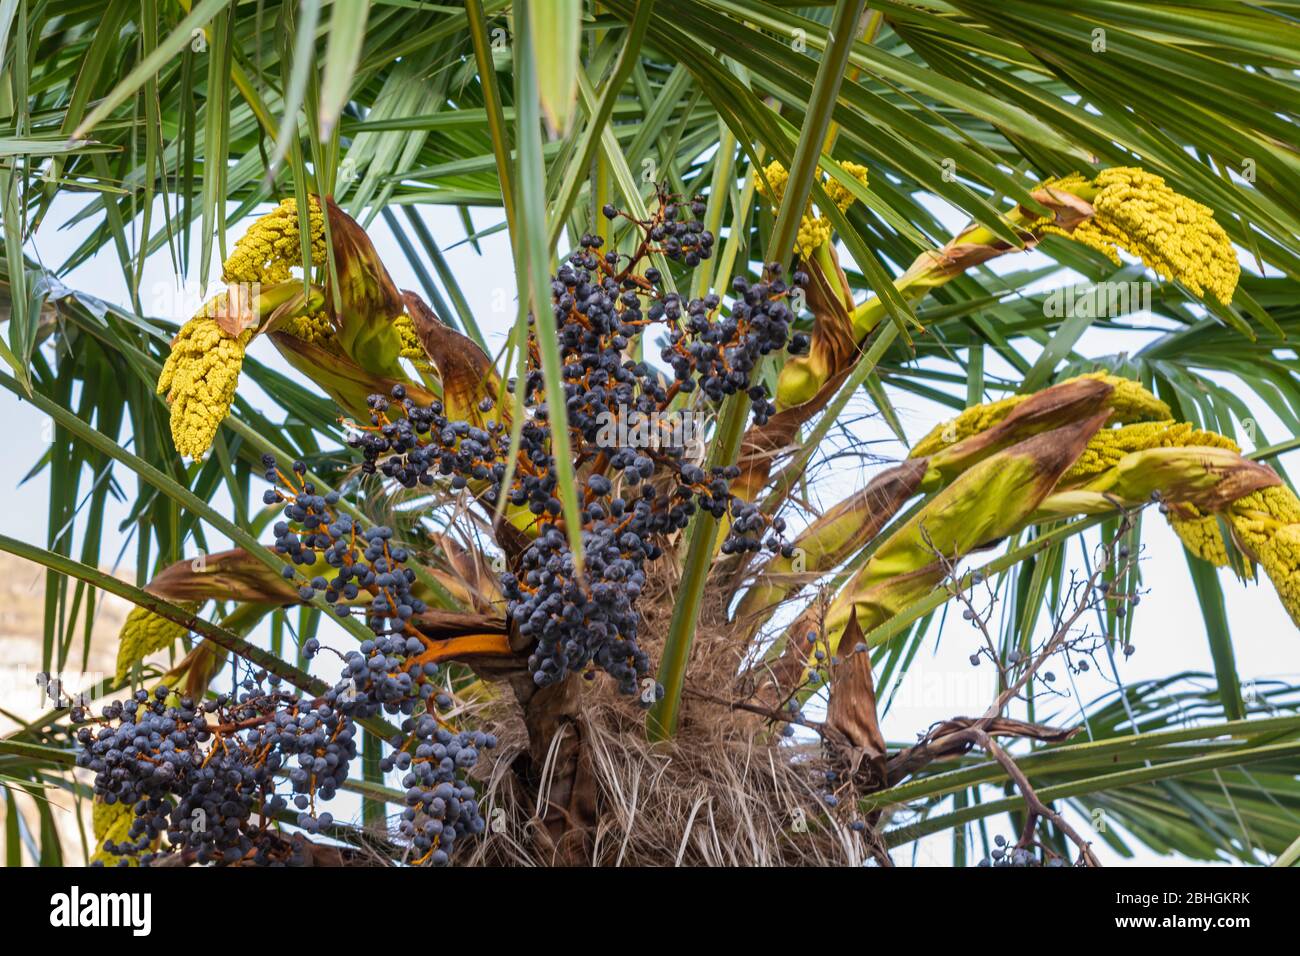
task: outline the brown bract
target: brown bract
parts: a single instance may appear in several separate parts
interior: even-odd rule
[[[402,293],[402,304],[431,362],[437,369],[443,390],[443,403],[448,419],[469,421],[481,426],[486,419],[478,403],[485,398],[497,399],[495,384],[499,381],[493,362],[474,341],[442,322],[418,294],[405,289]],[[498,408],[491,417],[507,423],[506,408]]]
[[[150,581],[145,590],[159,598],[172,602],[200,601],[215,598],[272,604],[296,603],[299,599],[297,587],[241,547],[217,553],[179,561],[165,568]]]
[[[219,329],[228,336],[235,337],[245,330],[257,326],[262,319],[253,305],[253,286],[246,283],[227,283],[225,296],[219,296],[214,303],[213,317]]]
[[[979,460],[1030,437],[1096,414],[1103,409],[1114,387],[1099,379],[1080,378],[1048,388],[1034,394],[1018,405],[997,425],[979,432],[936,453],[929,460],[931,465],[946,475],[959,473]]]
[[[863,636],[856,614],[852,614],[841,645],[847,649],[832,670],[826,720],[822,728],[824,743],[832,762],[843,769],[850,778],[865,777],[872,788],[885,785],[887,746],[879,725],[876,694],[869,652],[856,650]]]
[[[403,298],[379,257],[368,235],[358,222],[339,207],[331,197],[326,199],[326,208],[329,224],[329,236],[334,255],[342,302],[345,309],[388,319],[401,313],[403,308]],[[350,317],[336,314],[333,296],[326,296],[326,308],[337,329]]]

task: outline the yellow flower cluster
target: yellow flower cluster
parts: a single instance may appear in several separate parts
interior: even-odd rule
[[[214,309],[211,304],[182,327],[174,340],[157,385],[156,393],[165,395],[171,407],[170,424],[174,445],[181,455],[199,459],[206,454],[232,404],[247,344],[255,332],[250,327],[233,338],[223,332],[212,315]]]
[[[1099,431],[1094,435],[1077,461],[1062,478],[1062,484],[1067,485],[1096,476],[1117,465],[1124,456],[1132,452],[1161,447],[1207,446],[1239,451],[1238,446],[1229,439],[1216,433],[1197,429],[1190,423],[1166,420],[1162,421],[1147,421]]]
[[[134,665],[150,654],[171,647],[176,639],[184,636],[186,628],[145,608],[136,606],[130,611],[120,632],[116,666],[116,680],[120,682],[126,679]],[[184,605],[188,610],[196,609],[195,604]]]
[[[238,242],[223,266],[223,280],[227,283],[259,283],[269,284],[286,281],[292,277],[292,269],[302,265],[299,219],[295,198],[284,200],[272,211],[255,222]],[[324,218],[317,199],[311,197],[309,214],[312,265],[321,265],[326,259]]]
[[[1175,515],[1172,511],[1169,516],[1170,525],[1188,551],[1218,567],[1227,566],[1229,558],[1216,515],[1206,514],[1188,503],[1179,507],[1187,512],[1187,516]]]
[[[250,328],[229,336],[215,320],[231,293],[226,293],[209,303],[179,330],[158,382],[157,393],[165,395],[171,407],[171,431],[177,452],[198,459],[206,454],[233,401],[246,348],[255,331]],[[238,241],[223,267],[223,280],[229,285],[273,284],[291,280],[293,268],[302,266],[297,201],[286,198],[268,214],[258,219]],[[330,340],[334,331],[323,309],[286,319],[283,330],[309,343]],[[312,266],[322,264],[326,257],[323,214],[317,201],[312,197],[310,216]]]
[[[932,455],[946,446],[984,431],[1000,423],[1018,405],[1030,395],[1018,395],[968,408],[952,419],[938,425],[911,449],[909,456],[913,458]],[[1101,372],[1093,372],[1066,381],[1090,378],[1101,380],[1112,386],[1113,390],[1107,400],[1107,405],[1113,412],[1112,420],[1121,423],[1171,419],[1171,409],[1138,382]]]
[[[1230,514],[1234,531],[1244,547],[1265,570],[1293,621],[1300,627],[1300,501],[1289,487],[1279,485],[1263,489],[1243,497],[1231,505]]]
[[[1113,411],[1112,422],[1127,423],[1168,419],[1172,417],[1172,411],[1168,405],[1157,397],[1140,383],[1134,380],[1098,372],[1084,375],[1077,378],[1093,378],[1101,380],[1112,386],[1113,390],[1107,400],[1107,407]]]
[[[824,191],[841,212],[845,212],[856,200],[854,194],[837,180],[827,176],[824,185]],[[868,184],[868,171],[866,167],[855,163],[845,162],[840,164],[840,168],[846,173],[861,183],[865,188]]]
[[[1248,494],[1229,504],[1224,515],[1231,525],[1234,539],[1246,554],[1262,566],[1294,621],[1300,627],[1300,501],[1289,487],[1277,485]],[[1195,428],[1189,423],[1160,421],[1135,424],[1101,431],[1091,439],[1084,453],[1062,480],[1066,485],[1094,477],[1115,465],[1127,453],[1160,447],[1214,447],[1240,452],[1234,440],[1214,432]],[[1217,516],[1182,502],[1169,510],[1169,522],[1187,550],[1217,567],[1228,565],[1230,559]]]
[[[287,318],[279,328],[283,331],[305,342],[318,343],[329,341],[334,336],[334,329],[324,308],[304,315],[297,315]]]
[[[92,829],[97,845],[90,859],[91,864],[98,862],[107,867],[119,865],[124,859],[127,866],[139,866],[138,858],[130,855],[120,856],[108,852],[104,847],[106,842],[119,843],[128,842],[130,829],[135,817],[134,804],[118,802],[110,804],[96,798],[92,805]]]
[[[810,199],[801,218],[795,245],[797,251],[802,258],[808,258],[822,245],[830,240],[832,229],[830,221],[818,214]],[[780,162],[774,161],[764,168],[764,176],[757,180],[757,189],[775,210],[781,205],[788,180],[788,172]],[[843,213],[855,200],[853,194],[837,181],[829,177],[824,177],[822,185],[829,198]],[[842,163],[840,168],[866,186],[868,173],[866,167],[855,163]]]
[[[412,362],[418,368],[427,370],[431,368],[426,350],[414,328],[413,323],[409,315],[403,313],[394,319],[393,324],[401,340],[400,356]]]
[[[1202,298],[1207,291],[1225,305],[1232,300],[1241,270],[1229,236],[1215,220],[1213,210],[1169,188],[1162,177],[1134,167],[1115,167],[1101,171],[1089,184],[1077,175],[1047,182],[1043,186],[1087,194],[1096,213],[1069,232],[1042,220],[1031,227],[1040,231],[1065,235],[1103,253],[1118,265],[1121,261],[1117,250],[1125,249],[1166,280],[1178,280]]]
[[[931,455],[948,445],[982,432],[997,425],[1018,405],[1029,396],[1017,395],[1003,399],[970,407],[952,419],[937,426],[911,449],[909,456],[913,458]]]

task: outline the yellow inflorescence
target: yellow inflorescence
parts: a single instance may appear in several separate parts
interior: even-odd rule
[[[250,328],[231,336],[222,330],[215,319],[230,293],[211,301],[178,332],[159,379],[156,392],[165,395],[171,407],[171,430],[177,452],[198,459],[206,454],[233,400],[246,348],[255,331]],[[223,267],[223,280],[229,285],[274,284],[292,279],[292,270],[302,264],[296,200],[287,198],[268,214],[258,219],[239,240]],[[327,341],[334,332],[323,309],[312,313],[287,318],[281,328],[288,333],[309,342]],[[320,265],[326,258],[324,218],[316,199],[312,198],[310,216],[312,265]]]
[[[157,385],[157,392],[164,395],[171,406],[170,423],[174,445],[180,454],[198,459],[206,454],[232,404],[246,348],[255,330],[247,329],[233,337],[223,332],[211,314],[213,309],[208,307],[184,325],[174,340]]]
[[[1167,420],[1142,422],[1111,429],[1103,429],[1094,435],[1079,458],[1062,479],[1063,484],[1069,484],[1098,475],[1117,465],[1124,456],[1132,452],[1162,447],[1207,446],[1239,451],[1238,446],[1229,439],[1216,433],[1197,429],[1192,424]]]
[[[922,457],[934,454],[946,446],[996,426],[1018,405],[1028,399],[1030,395],[1016,395],[1001,400],[970,407],[952,419],[937,426],[911,449],[909,457]],[[1106,406],[1113,411],[1113,420],[1122,423],[1168,419],[1172,416],[1169,407],[1137,382],[1100,372],[1093,372],[1067,380],[1068,382],[1086,378],[1100,379],[1113,387]]]
[[[175,641],[187,633],[186,628],[145,608],[137,606],[130,611],[120,632],[116,668],[116,680],[120,682],[126,679],[132,667],[151,653],[171,647]],[[189,610],[195,605],[184,605]]]
[[[1300,627],[1300,500],[1287,486],[1273,486],[1245,496],[1231,505],[1230,514],[1234,532],[1246,549],[1263,567],[1294,622]]]
[[[1217,567],[1222,567],[1228,564],[1229,558],[1216,515],[1202,513],[1192,505],[1187,504],[1179,506],[1189,512],[1188,518],[1169,513],[1169,521],[1171,526],[1187,550]]]
[[[301,266],[302,262],[298,212],[295,199],[284,200],[271,212],[257,220],[237,243],[223,267],[223,280],[228,283],[273,283],[287,281],[292,275],[292,268]],[[313,196],[309,215],[312,265],[321,265],[326,259],[324,217],[317,202]]]
[[[1113,411],[1112,422],[1127,423],[1168,419],[1173,415],[1170,407],[1138,382],[1130,379],[1099,373],[1091,373],[1080,378],[1097,378],[1112,386],[1113,390],[1107,400],[1107,407]]]
[[[935,453],[947,445],[963,440],[997,425],[1018,405],[1028,397],[1019,395],[970,407],[952,419],[937,426],[911,449],[909,457],[924,457]]]
[[[1072,192],[1085,188],[1096,193],[1089,199],[1096,213],[1069,231],[1039,221],[1032,227],[1041,231],[1065,235],[1099,251],[1119,265],[1118,249],[1126,250],[1165,279],[1180,281],[1200,297],[1207,292],[1226,305],[1232,300],[1241,270],[1229,236],[1215,220],[1213,210],[1169,188],[1162,177],[1134,167],[1115,167],[1101,171],[1089,184],[1077,175],[1045,183],[1044,187]]]
[[[1289,487],[1278,485],[1247,494],[1228,505],[1225,515],[1241,548],[1263,567],[1292,618],[1300,627],[1300,501]],[[1091,478],[1113,467],[1127,453],[1162,447],[1214,447],[1240,452],[1234,440],[1214,432],[1195,428],[1191,424],[1159,420],[1101,431],[1091,439],[1084,453],[1063,479],[1063,485]],[[1229,554],[1217,517],[1185,502],[1172,507],[1168,515],[1172,528],[1188,550],[1219,568],[1229,563]],[[1243,573],[1254,575],[1249,565]]]
[[[127,866],[139,866],[139,858],[130,855],[120,856],[108,852],[104,847],[106,842],[117,844],[128,841],[130,828],[135,818],[134,805],[117,802],[110,804],[95,798],[92,807],[92,831],[97,843],[96,849],[90,859],[91,864],[100,863],[105,866],[118,866],[123,860]]]
[[[832,227],[828,219],[818,215],[810,199],[801,218],[795,245],[800,257],[807,258],[831,238]],[[759,191],[769,202],[774,209],[780,206],[788,180],[788,172],[782,164],[774,161],[764,168],[766,182],[760,177],[756,184]],[[856,200],[849,190],[833,179],[826,177],[822,184],[829,198],[843,212]],[[852,163],[842,163],[840,168],[866,186],[868,172],[865,166]]]
[[[280,327],[281,330],[303,341],[314,343],[326,342],[334,336],[334,329],[324,308],[304,315],[297,315],[287,318]]]
[[[845,212],[857,200],[852,192],[836,180],[828,176],[824,184],[824,189],[830,199],[841,212]],[[868,184],[868,171],[865,166],[848,162],[839,164],[842,170],[861,183],[865,188]]]
[[[1197,428],[1190,423],[1167,420],[1131,424],[1118,428],[1102,430],[1092,437],[1084,452],[1062,479],[1062,485],[1076,484],[1095,477],[1117,465],[1124,456],[1132,452],[1163,447],[1213,447],[1239,452],[1239,446],[1231,439],[1218,433]],[[1188,550],[1217,567],[1228,565],[1229,558],[1217,518],[1188,503],[1181,503],[1167,514],[1170,525]]]
[[[426,369],[431,367],[429,362],[428,355],[414,327],[410,316],[404,313],[393,320],[393,324],[401,339],[401,347],[400,356],[410,361],[419,368]]]

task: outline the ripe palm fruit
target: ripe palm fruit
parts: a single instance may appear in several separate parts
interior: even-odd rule
[[[301,581],[331,572],[324,558],[317,554],[313,563],[296,564],[297,578],[290,580],[244,549],[235,548],[205,556],[201,571],[188,558],[173,563],[155,575],[146,588],[149,593],[173,603],[198,602],[214,599],[240,601],[240,608],[285,606],[302,602],[299,587]],[[462,577],[435,567],[423,569],[462,606],[472,604],[476,598],[466,587]],[[436,607],[443,603],[421,579],[411,584],[412,595]],[[228,618],[221,622],[226,629],[238,630]],[[445,553],[449,545],[442,543],[442,548]],[[364,595],[357,601],[369,601]]]
[[[830,603],[818,638],[825,653],[833,655],[853,613],[866,634],[933,589],[946,575],[945,561],[953,564],[971,551],[998,540],[1019,529],[1034,514],[1109,415],[1105,410],[1078,421],[1034,436],[985,458],[965,471],[887,539]],[[786,650],[775,676],[786,691],[802,679],[811,649],[805,635],[816,632],[820,609],[814,605],[786,631]]]

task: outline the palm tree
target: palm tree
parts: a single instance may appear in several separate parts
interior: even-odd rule
[[[1300,510],[1279,461],[1300,439],[1269,440],[1260,418],[1300,432],[1295,300],[1300,261],[1294,34],[1280,5],[950,2],[791,5],[684,0],[429,5],[194,2],[85,5],[0,3],[5,98],[0,153],[8,321],[0,383],[51,420],[49,537],[43,546],[0,535],[0,548],[48,568],[42,673],[76,667],[101,591],[133,601],[114,676],[85,691],[95,700],[161,684],[158,711],[210,700],[221,748],[283,747],[258,729],[320,706],[336,760],[354,722],[357,769],[334,785],[321,757],[299,810],[272,800],[274,773],[242,792],[254,812],[227,862],[309,853],[319,862],[442,862],[453,819],[409,793],[434,744],[484,752],[448,777],[473,787],[482,817],[455,846],[455,862],[886,863],[923,836],[950,833],[954,862],[1097,863],[1099,847],[1287,865],[1300,856],[1296,688],[1281,682],[1242,689],[1219,569],[1269,581],[1295,620],[1300,611]],[[1215,670],[1117,686],[1078,714],[1057,709],[1056,672],[1114,671],[1139,637],[1143,529],[1167,520],[1180,535]],[[76,772],[80,705],[55,688],[53,708],[0,741],[7,806],[49,787],[95,803],[100,861],[174,845],[154,862],[208,860],[172,821],[168,840],[103,798],[117,784]],[[951,610],[970,626],[974,662],[997,670],[988,705],[888,742],[879,717]],[[611,348],[627,357],[635,389],[672,423],[703,421],[703,459],[591,442],[583,399],[543,404],[549,389],[591,390],[582,356]],[[506,347],[495,356],[444,253],[505,233],[520,296]],[[164,256],[208,285],[215,254],[223,290],[183,326],[148,314],[138,293],[146,261]],[[338,560],[391,576],[354,594],[290,558],[326,510],[331,543],[376,526],[392,537]],[[473,428],[483,453],[406,483],[366,441],[430,416],[419,445],[455,454]],[[135,586],[101,571],[106,504],[134,480]],[[383,679],[365,677],[359,705],[316,639],[339,627],[361,670],[416,675],[402,705],[380,707]],[[599,538],[611,494],[631,497],[643,456],[654,519],[634,545]],[[598,337],[563,268],[611,275],[621,323]],[[133,301],[120,307],[61,281],[103,249],[115,254]],[[863,401],[910,453],[891,464],[835,437]],[[64,263],[40,262],[30,237],[68,196],[81,242]],[[909,394],[953,410],[926,438],[908,440],[894,401]],[[855,457],[867,479],[839,501],[818,505],[831,456]],[[398,290],[369,235],[394,235],[421,289]],[[359,819],[333,822],[315,804],[337,788],[360,799]],[[421,206],[455,206],[466,235],[432,235]],[[634,608],[635,625],[594,618],[598,587]],[[270,339],[294,375],[243,354],[256,337]],[[252,704],[216,698],[229,673],[251,681]],[[65,859],[42,801],[41,862]],[[1109,355],[1082,351],[1098,330],[1131,344]],[[954,235],[934,213],[936,199],[970,217]],[[985,823],[1006,813],[1017,832],[996,846]],[[150,652],[182,648],[171,670],[141,663]],[[630,563],[600,580],[603,547]],[[783,347],[736,361],[767,334]],[[9,862],[22,861],[16,829],[6,830]],[[1044,267],[1007,267],[1033,247]]]

